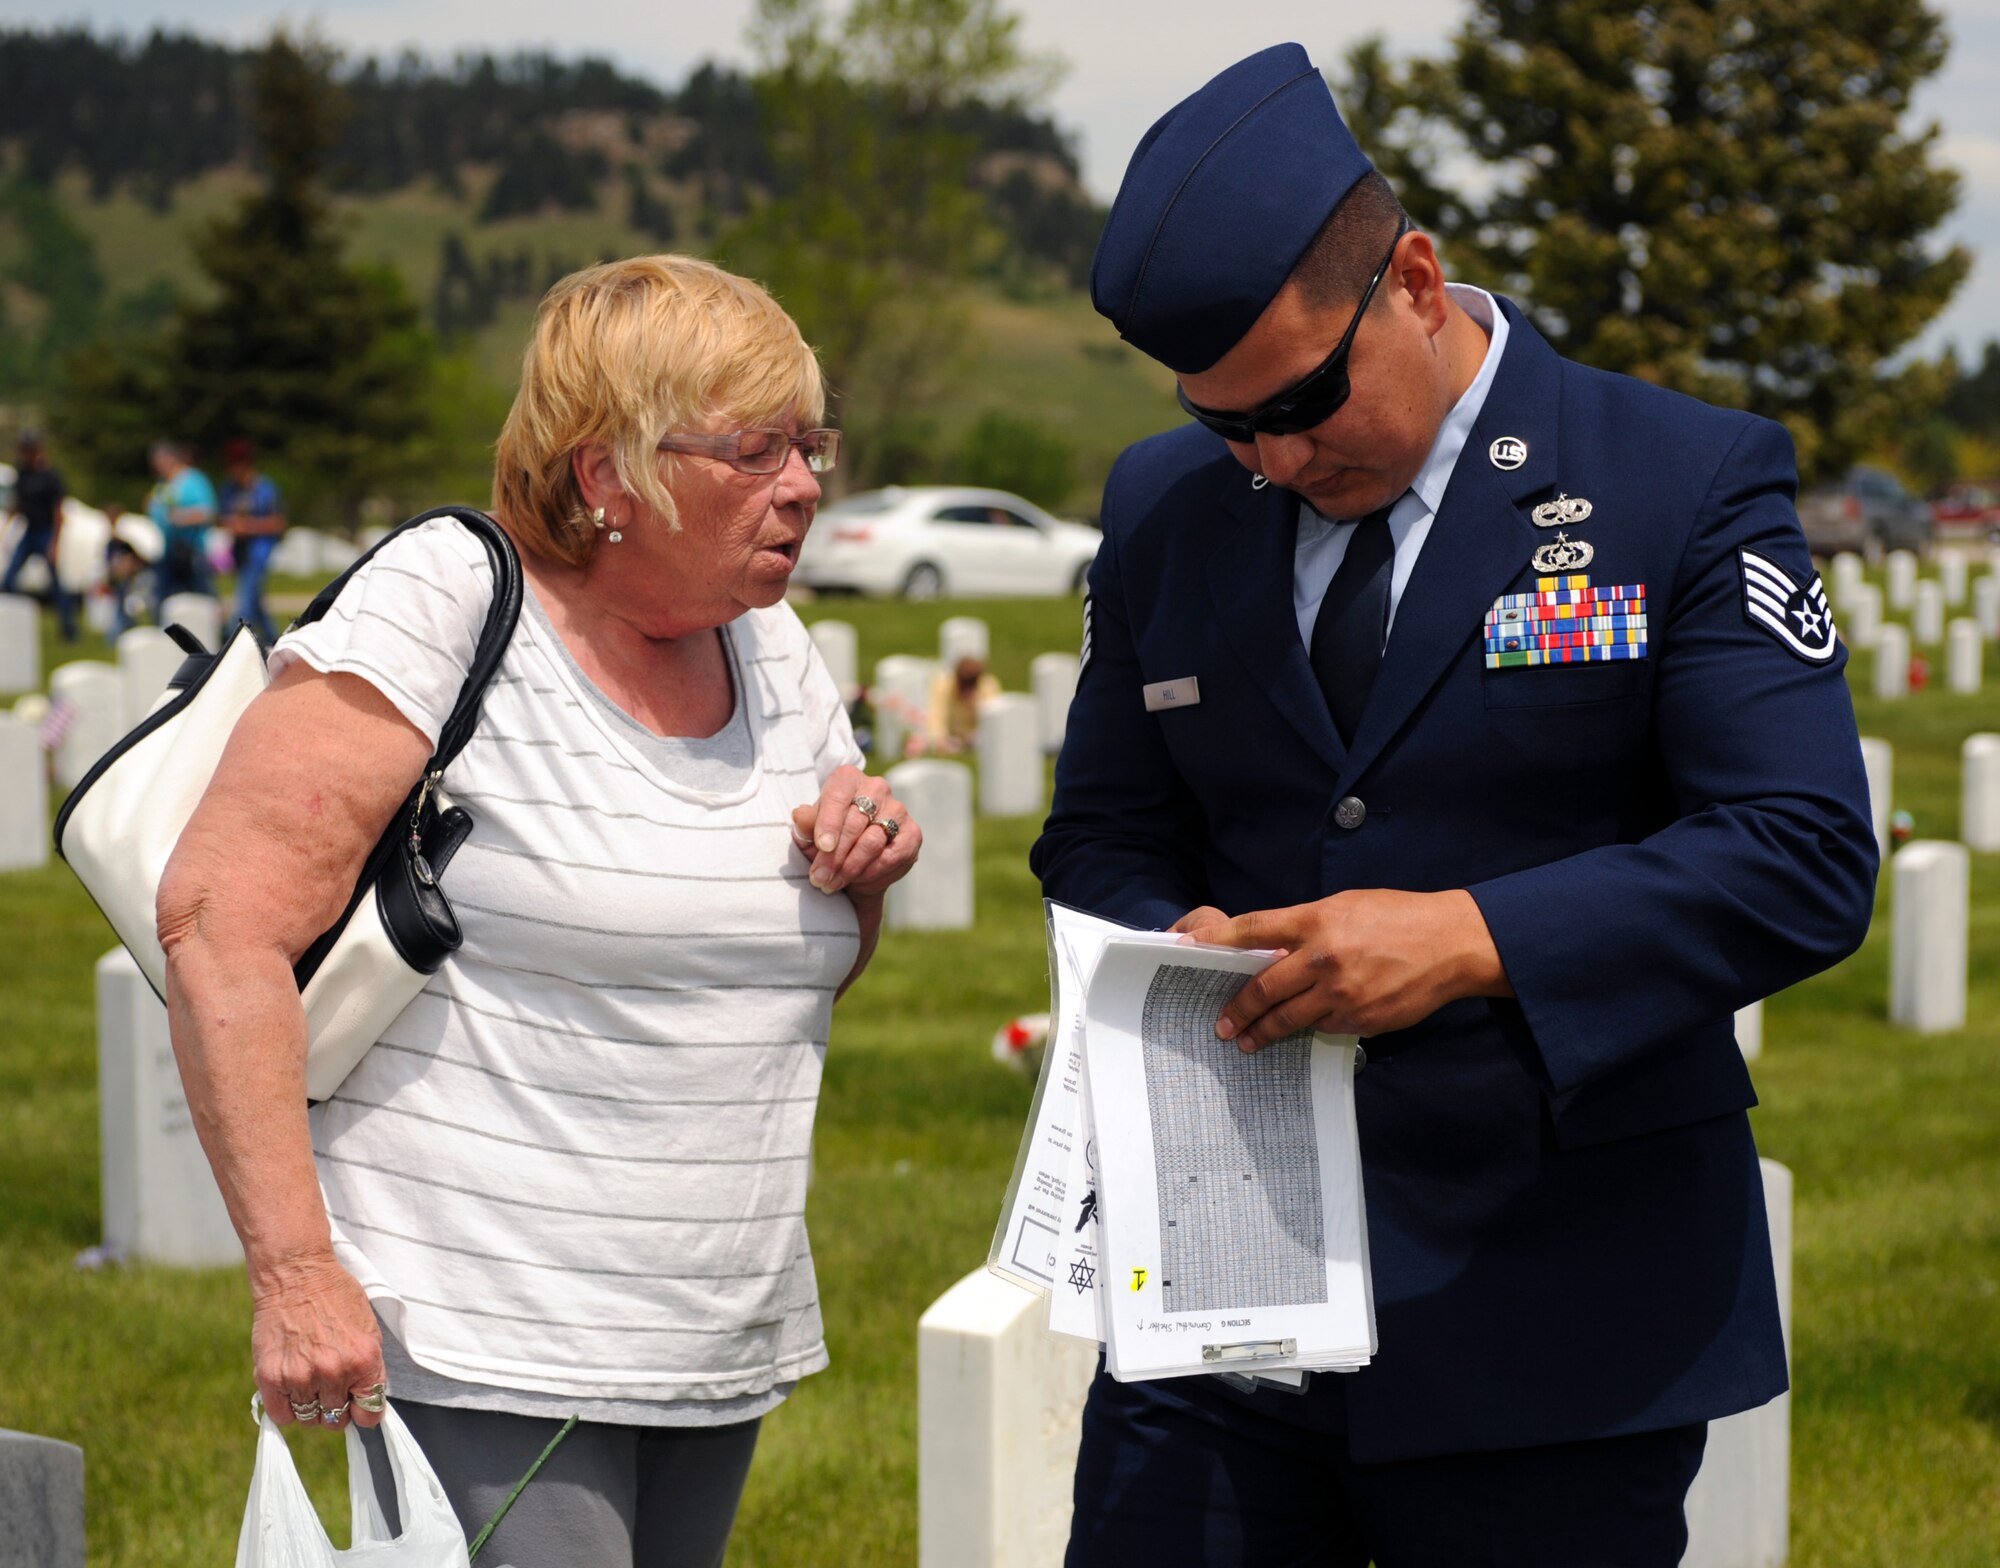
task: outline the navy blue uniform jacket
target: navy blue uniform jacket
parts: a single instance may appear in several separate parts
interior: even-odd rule
[[[1485,916],[1517,999],[1456,1001],[1414,1028],[1375,1039],[1356,1086],[1380,1351],[1341,1391],[1253,1397],[1307,1425],[1346,1420],[1353,1457],[1374,1460],[1564,1442],[1701,1421],[1765,1403],[1788,1386],[1761,1187],[1745,1112],[1756,1100],[1732,1031],[1732,1012],[1828,966],[1856,948],[1870,919],[1877,856],[1842,651],[1815,665],[1747,616],[1738,551],[1749,546],[1807,585],[1814,575],[1794,509],[1795,457],[1781,426],[1564,361],[1505,301],[1511,333],[1496,379],[1398,606],[1383,663],[1351,746],[1341,745],[1303,648],[1291,600],[1297,497],[1274,486],[1258,492],[1218,438],[1191,425],[1134,445],[1111,474],[1086,612],[1088,646],[1035,867],[1048,897],[1143,927],[1163,927],[1203,903],[1232,914],[1311,901],[1345,889],[1469,890]],[[1533,507],[1562,493],[1590,500],[1591,584],[1645,586],[1649,654],[1628,662],[1486,669],[1482,625],[1496,597],[1535,589]],[[1143,685],[1197,677],[1200,703],[1148,713]],[[1488,451],[1504,435],[1526,441],[1526,463],[1503,472]],[[1366,804],[1361,825],[1343,830],[1333,808],[1350,795]]]

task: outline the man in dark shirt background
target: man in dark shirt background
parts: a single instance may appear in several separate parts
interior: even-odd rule
[[[49,462],[44,441],[38,432],[24,429],[19,436],[14,506],[25,526],[0,585],[0,593],[15,593],[18,578],[30,556],[40,556],[46,565],[50,581],[50,591],[65,641],[76,641],[77,633],[75,602],[62,583],[56,562],[65,487],[59,471]]]

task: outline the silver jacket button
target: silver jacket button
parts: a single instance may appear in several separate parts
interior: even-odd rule
[[[1345,830],[1355,830],[1366,820],[1367,810],[1365,803],[1356,796],[1348,796],[1339,801],[1335,809],[1334,817],[1338,826]]]

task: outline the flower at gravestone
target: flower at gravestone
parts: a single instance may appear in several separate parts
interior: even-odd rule
[[[1900,809],[1893,812],[1890,821],[1890,836],[1892,845],[1898,847],[1908,842],[1914,835],[1914,818],[1908,810]]]
[[[1049,1034],[1049,1016],[1046,1012],[1017,1017],[1009,1021],[993,1037],[991,1049],[995,1060],[1014,1064],[1031,1078],[1038,1077]]]
[[[1910,661],[1909,688],[1912,692],[1922,691],[1927,686],[1931,671],[1930,660],[1920,655],[1913,655]]]

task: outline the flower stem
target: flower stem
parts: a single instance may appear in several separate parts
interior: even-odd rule
[[[515,1485],[497,1511],[471,1542],[468,1552],[468,1561],[475,1561],[489,1538],[504,1519],[520,1495],[579,1421],[579,1415],[572,1415],[551,1440],[520,1480]]]

